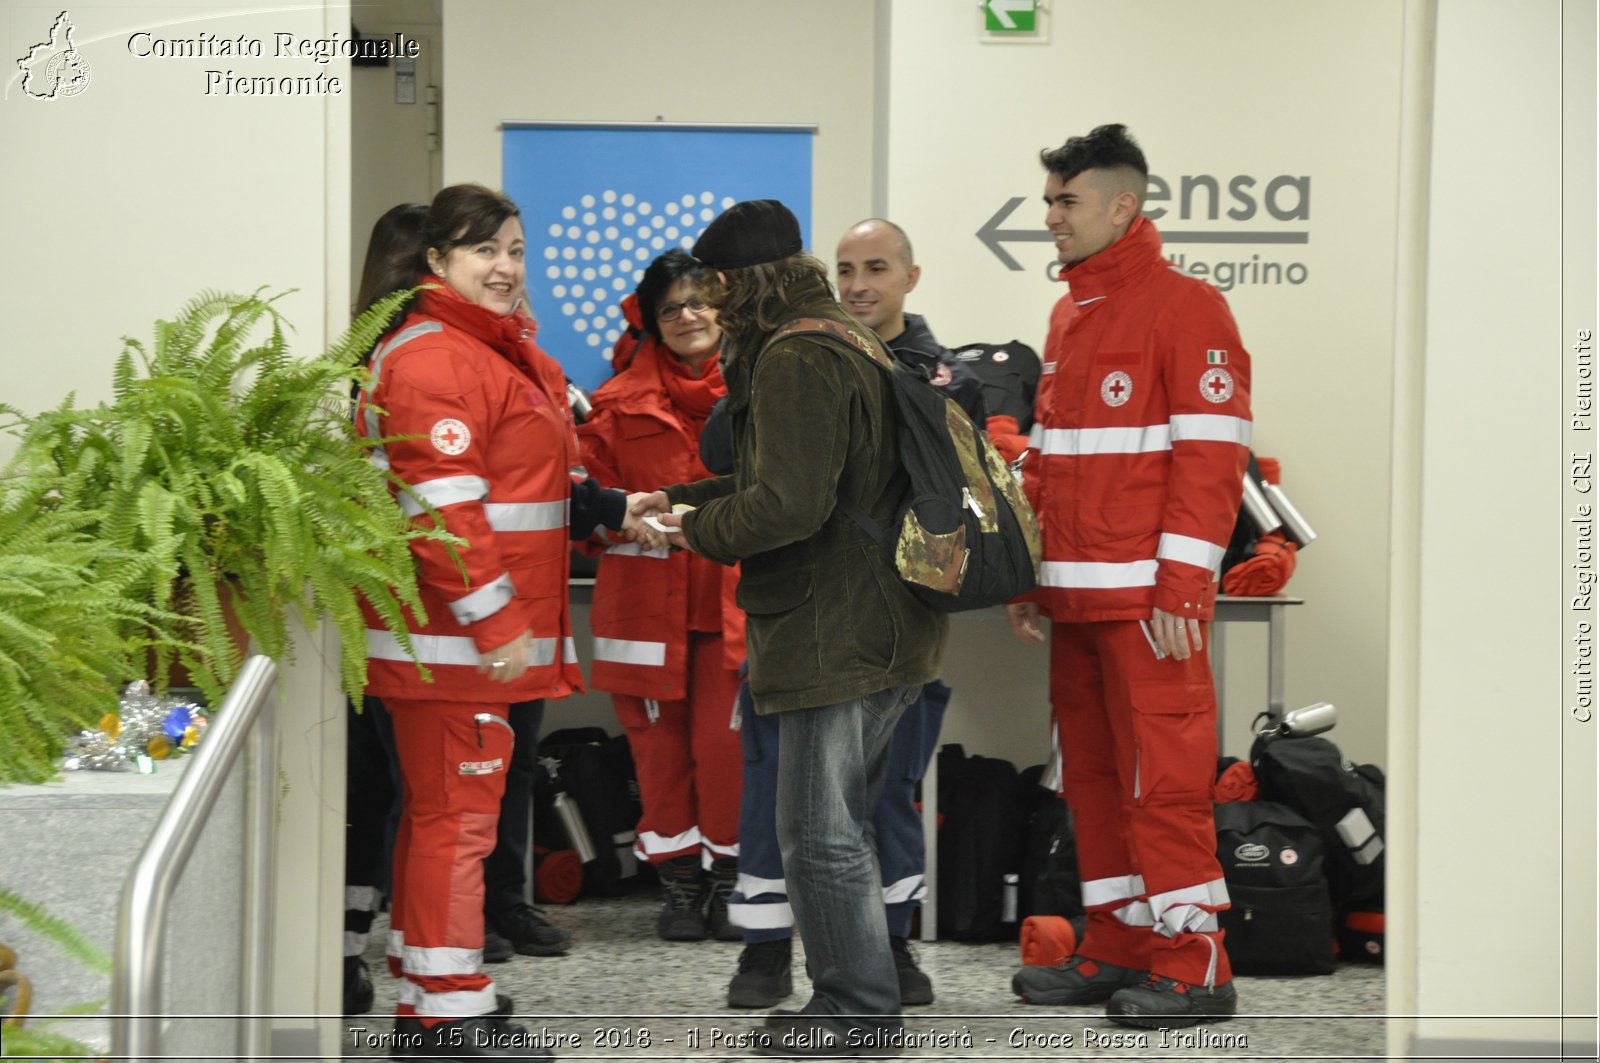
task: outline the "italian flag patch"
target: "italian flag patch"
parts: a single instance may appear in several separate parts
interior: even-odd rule
[[[1206,352],[1208,365],[1224,365],[1228,363],[1227,350],[1211,349]]]

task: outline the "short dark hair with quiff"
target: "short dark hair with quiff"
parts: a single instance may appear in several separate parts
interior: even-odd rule
[[[1097,126],[1087,135],[1071,137],[1062,146],[1041,151],[1040,160],[1046,170],[1054,174],[1065,183],[1088,170],[1134,170],[1143,178],[1148,178],[1148,169],[1143,152],[1122,123]]]

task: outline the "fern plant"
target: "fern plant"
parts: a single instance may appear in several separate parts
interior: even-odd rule
[[[422,611],[408,543],[417,536],[456,542],[444,533],[407,520],[390,498],[388,472],[372,464],[348,414],[351,388],[365,374],[360,362],[409,293],[397,293],[373,307],[320,356],[302,360],[289,349],[288,326],[265,289],[246,296],[208,291],[195,298],[172,321],[157,321],[149,344],[127,338],[114,370],[112,401],[81,409],[71,401],[24,423],[14,467],[35,481],[42,475],[55,484],[53,503],[62,513],[94,513],[96,537],[115,554],[130,552],[151,562],[134,588],[149,607],[186,616],[189,625],[157,641],[157,680],[174,654],[215,704],[241,664],[241,650],[229,639],[224,610],[230,610],[264,654],[286,656],[290,613],[312,623],[326,616],[340,632],[344,647],[342,674],[345,690],[358,697],[366,676],[364,598],[406,646],[403,606]]]
[[[54,1017],[40,1019],[32,1025],[24,1025],[28,1020],[20,1019],[6,1028],[0,1043],[0,1058],[46,1059],[98,1057],[99,1053],[87,1044],[50,1029],[51,1024],[60,1025],[63,1017],[98,1014],[103,1010],[104,1000],[96,1000],[57,1009]],[[105,952],[91,942],[73,925],[51,914],[39,905],[0,886],[0,910],[15,918],[22,926],[52,943],[91,972],[108,976],[112,974],[112,962]]]
[[[0,483],[0,783],[41,782],[54,775],[53,763],[69,737],[98,720],[115,702],[115,687],[107,679],[134,674],[136,647],[165,639],[175,617],[141,603],[134,591],[147,584],[155,568],[151,556],[110,549],[92,534],[102,519],[96,511],[62,511],[36,482]]]

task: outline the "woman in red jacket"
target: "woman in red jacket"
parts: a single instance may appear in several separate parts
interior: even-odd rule
[[[594,641],[592,686],[612,693],[615,710],[630,739],[643,805],[635,854],[656,866],[667,894],[657,933],[667,940],[698,940],[708,934],[737,941],[741,932],[727,923],[726,901],[737,877],[737,833],[742,761],[736,703],[739,664],[743,657],[743,618],[731,601],[736,572],[687,551],[651,551],[630,543],[607,547],[599,564],[591,618]],[[710,476],[698,457],[698,438],[713,404],[725,393],[717,358],[721,335],[714,312],[702,298],[702,268],[685,252],[674,249],[657,258],[645,271],[635,296],[649,341],[639,345],[630,365],[591,396],[593,410],[579,432],[585,464],[602,483],[646,489]]]
[[[398,505],[416,522],[440,526],[466,543],[453,551],[437,541],[412,542],[427,621],[408,616],[409,647],[375,623],[368,626],[369,695],[381,697],[391,714],[405,791],[403,815],[395,846],[389,948],[391,971],[405,979],[397,1012],[396,1045],[415,1055],[475,1058],[508,1054],[479,1046],[504,1043],[519,1030],[498,1018],[494,984],[480,968],[484,938],[482,860],[493,850],[512,738],[507,705],[583,690],[571,635],[567,588],[569,537],[586,538],[599,523],[631,538],[639,528],[622,493],[579,478],[580,460],[560,367],[533,343],[535,324],[522,309],[525,243],[517,206],[502,194],[475,184],[441,190],[427,210],[417,262],[393,287],[424,285],[407,317],[376,347],[356,414],[359,431],[373,441],[372,458],[395,474]]]

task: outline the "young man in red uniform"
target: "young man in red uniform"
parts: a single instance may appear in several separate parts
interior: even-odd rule
[[[1203,640],[1217,590],[1217,570],[1237,515],[1250,436],[1249,359],[1222,294],[1164,260],[1158,231],[1141,212],[1148,174],[1143,154],[1122,125],[1105,125],[1044,153],[1046,217],[1070,291],[1052,313],[1024,481],[1044,532],[1039,590],[1008,608],[1013,629],[1023,641],[1044,643],[1038,615],[1050,616],[1051,697],[1064,759],[1064,795],[1074,814],[1088,928],[1077,951],[1057,968],[1025,967],[1012,981],[1018,995],[1035,1004],[1107,1003],[1107,1017],[1127,1025],[1170,1028],[1233,1016],[1238,1001],[1215,913],[1230,903],[1215,852],[1211,789],[1217,755],[1215,690]]]

